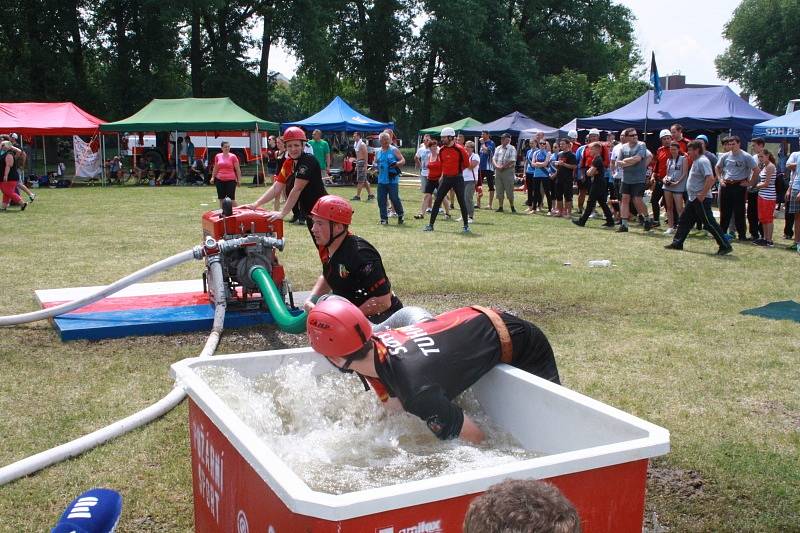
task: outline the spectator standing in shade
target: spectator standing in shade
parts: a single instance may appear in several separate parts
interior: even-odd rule
[[[356,174],[357,190],[355,196],[351,199],[357,202],[361,200],[361,193],[362,189],[366,189],[367,193],[367,202],[372,200],[376,197],[371,193],[371,189],[367,174],[368,152],[367,144],[363,140],[360,132],[353,132],[354,149],[356,156],[355,168]]]
[[[693,141],[688,144],[689,155],[693,162],[688,176],[687,185],[688,202],[680,218],[677,230],[673,238],[673,242],[664,247],[668,249],[682,250],[684,242],[690,230],[695,224],[697,220],[701,220],[704,226],[711,234],[719,246],[717,255],[727,255],[733,250],[730,244],[724,239],[722,230],[716,221],[711,210],[711,190],[716,180],[710,162],[703,154],[704,150],[702,141]]]
[[[758,176],[760,181],[755,185],[758,196],[757,200],[758,218],[763,230],[762,237],[753,240],[753,245],[768,247],[773,247],[773,232],[776,198],[775,182],[776,178],[776,166],[774,156],[767,150],[762,148],[759,155],[759,165],[761,169]]]
[[[321,172],[326,175],[330,175],[331,161],[331,151],[328,142],[322,139],[322,131],[316,128],[312,133],[312,139],[307,144],[311,147],[314,156],[317,160],[320,166]]]
[[[497,191],[497,197],[499,205],[497,212],[504,212],[503,206],[504,196],[508,199],[510,207],[512,213],[516,213],[514,206],[514,188],[515,168],[517,153],[515,147],[510,144],[511,137],[507,132],[501,135],[501,146],[496,148],[493,158],[493,162],[495,170],[495,183]]]
[[[749,182],[756,165],[751,155],[741,150],[740,140],[738,136],[730,136],[723,139],[723,144],[728,151],[724,153],[718,158],[717,173],[721,178],[720,183],[720,225],[725,231],[729,226],[732,216],[733,218],[740,241],[747,241],[745,210],[746,195]]]
[[[194,163],[195,159],[195,146],[188,134],[185,138],[185,148],[187,157],[187,161],[188,167],[192,167]]]
[[[485,180],[487,184],[489,194],[488,209],[492,210],[495,191],[495,169],[493,163],[493,158],[496,148],[495,143],[491,139],[487,130],[481,133],[479,154],[480,158],[479,174],[477,186],[481,188]],[[479,195],[476,208],[481,209],[481,196]]]
[[[763,138],[757,137],[751,140],[754,151],[753,157],[755,165],[749,184],[747,193],[746,210],[750,238],[754,241],[762,240],[764,236],[760,227],[760,215],[759,206],[760,190],[756,187],[759,181],[760,173],[763,169],[764,165],[763,161],[760,156],[764,152],[766,142]]]
[[[623,232],[629,231],[628,223],[630,214],[630,202],[633,201],[638,213],[644,217],[644,229],[649,232],[652,228],[652,223],[643,200],[646,181],[646,173],[648,161],[648,151],[644,143],[640,142],[635,128],[628,128],[622,132],[624,143],[620,152],[620,158],[616,163],[623,171],[621,187],[621,225],[618,231]]]

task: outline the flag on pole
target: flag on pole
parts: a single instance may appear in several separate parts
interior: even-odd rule
[[[650,80],[653,85],[654,99],[654,103],[657,104],[660,102],[663,91],[661,85],[656,63],[655,56],[654,52],[652,52],[651,60],[650,73]]]

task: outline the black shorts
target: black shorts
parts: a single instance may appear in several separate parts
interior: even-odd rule
[[[215,180],[215,184],[217,191],[218,199],[230,198],[231,200],[235,200],[236,186],[237,184],[235,180],[229,180],[225,181]]]
[[[495,170],[480,170],[478,180],[478,186],[482,186],[485,178],[487,183],[489,191],[495,191]]]
[[[396,295],[392,294],[391,303],[390,308],[380,313],[373,315],[367,316],[368,320],[374,324],[379,324],[383,322],[399,310],[403,308],[403,304]]]
[[[427,194],[434,194],[437,189],[439,185],[439,180],[432,180],[428,179],[425,186],[424,193]]]
[[[643,197],[646,187],[646,183],[634,183],[632,184],[623,182],[621,186],[621,194],[627,194],[633,197]]]
[[[587,191],[590,189],[589,177],[585,177],[581,180],[576,180],[576,183],[578,190]]]
[[[512,366],[518,368],[555,383],[560,384],[559,374],[552,347],[546,336],[536,325],[508,313],[501,313],[501,317],[507,328],[511,337],[513,347]]]
[[[558,178],[555,183],[555,200],[558,201],[572,202],[573,196],[573,180],[570,176],[566,178]]]

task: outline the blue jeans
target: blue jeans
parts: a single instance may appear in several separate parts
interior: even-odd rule
[[[399,183],[395,182],[396,183],[384,184],[378,184],[377,193],[377,198],[381,220],[388,220],[387,207],[387,196],[388,196],[399,218],[404,215],[404,210],[399,195]]]

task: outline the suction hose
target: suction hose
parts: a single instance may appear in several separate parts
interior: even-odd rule
[[[182,402],[186,396],[185,390],[177,385],[172,391],[159,401],[136,413],[82,437],[0,468],[0,486],[85,452],[116,437],[123,435],[164,415]],[[224,281],[219,256],[210,256],[209,261],[209,283],[213,284],[216,301],[212,330],[199,357],[210,357],[217,347],[223,328],[226,309]],[[182,253],[168,259],[178,258]],[[191,256],[182,260],[189,260]],[[166,260],[158,263],[163,264]]]
[[[253,266],[249,274],[253,282],[258,286],[264,300],[276,323],[281,330],[290,333],[298,334],[306,331],[306,326],[307,314],[305,311],[296,316],[289,313],[281,295],[274,283],[270,275],[264,267],[260,266]]]

